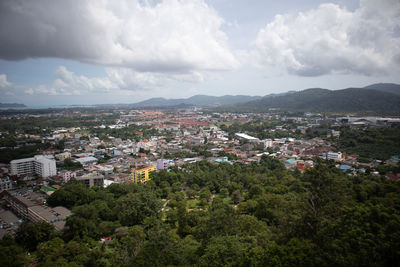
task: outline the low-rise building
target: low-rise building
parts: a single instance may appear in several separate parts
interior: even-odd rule
[[[15,182],[7,177],[8,178],[0,178],[0,191],[7,190],[11,190],[14,186]]]
[[[101,174],[97,172],[94,172],[80,176],[76,176],[75,179],[79,182],[83,184],[87,187],[89,188],[93,186],[101,186],[101,188],[104,184],[104,175]]]
[[[19,226],[23,221],[24,220],[19,219],[14,213],[9,210],[6,210],[2,208],[0,208],[0,239],[1,239],[7,234],[9,234],[14,235],[17,230]]]
[[[63,161],[66,159],[71,158],[71,153],[67,152],[64,152],[56,155],[55,156],[58,160]]]
[[[157,170],[167,170],[169,166],[169,160],[163,159],[158,159],[157,162]]]
[[[62,181],[65,183],[69,182],[71,178],[76,178],[76,172],[68,171],[62,171],[58,173],[60,177],[61,176],[62,177]]]
[[[250,142],[256,142],[254,143],[261,141],[258,138],[248,135],[244,133],[235,133],[235,138],[239,140],[244,140]]]
[[[263,141],[265,150],[267,148],[269,148],[273,146],[273,142],[272,139],[266,139],[264,140]]]
[[[322,153],[321,156],[321,158],[332,160],[338,161],[336,160],[342,160],[342,153],[340,152],[331,152],[331,151],[327,153]]]
[[[44,204],[44,199],[38,194],[33,192],[29,191],[21,192],[3,191],[0,196],[4,199],[14,213],[15,213],[22,218],[33,222],[44,221],[53,225],[56,230],[63,230],[65,225],[66,218],[71,215],[71,211],[64,207],[59,206],[57,207],[51,208],[45,205]]]
[[[75,161],[79,162],[80,163],[84,166],[86,166],[92,164],[97,163],[98,159],[92,156],[86,156],[88,157],[83,157],[75,159]]]

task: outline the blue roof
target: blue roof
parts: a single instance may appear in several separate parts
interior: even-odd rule
[[[340,168],[342,170],[347,170],[351,169],[351,166],[347,165],[340,165],[339,169]]]
[[[297,160],[293,158],[289,158],[291,159],[285,160],[289,163],[292,163],[296,161]]]

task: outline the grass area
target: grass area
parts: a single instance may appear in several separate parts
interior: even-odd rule
[[[214,124],[218,127],[220,127],[222,125],[227,125],[225,126],[229,127],[235,123],[238,124],[243,124],[246,122],[234,122],[229,121],[225,122],[217,122]]]
[[[223,203],[228,204],[233,204],[233,202],[231,198],[229,197],[227,197],[223,199]]]
[[[197,199],[189,199],[191,200],[187,200],[187,209],[199,209],[200,207],[200,201]]]
[[[76,133],[84,135],[86,135],[90,133],[90,131],[86,129],[81,129],[81,130],[74,132]]]

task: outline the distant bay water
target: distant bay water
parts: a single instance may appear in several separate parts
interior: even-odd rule
[[[22,110],[39,109],[63,109],[67,108],[86,107],[95,107],[95,105],[27,105],[24,107],[0,107],[0,110]]]

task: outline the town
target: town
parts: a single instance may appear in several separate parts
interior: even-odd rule
[[[398,127],[400,119],[379,117],[330,116],[316,113],[290,114],[276,110],[266,113],[236,113],[222,112],[192,107],[194,108],[151,110],[147,109],[77,110],[72,109],[44,111],[36,114],[27,113],[3,114],[1,120],[4,126],[1,130],[1,145],[2,155],[0,188],[3,207],[0,213],[0,237],[8,233],[14,234],[19,224],[26,220],[35,222],[41,220],[53,224],[57,230],[62,230],[71,211],[64,207],[49,208],[45,199],[65,184],[73,180],[83,184],[88,188],[95,186],[106,187],[114,183],[123,184],[139,184],[149,182],[155,172],[168,171],[172,168],[182,168],[196,162],[205,161],[215,164],[246,164],[259,163],[263,156],[277,159],[285,165],[286,169],[303,173],[308,168],[313,168],[318,159],[328,161],[348,175],[369,174],[378,176],[383,175],[398,182],[400,174],[389,170],[398,167],[400,156],[395,154],[375,157],[349,152],[348,147],[339,145],[342,131],[363,131],[367,129],[384,129]],[[24,127],[12,129],[5,129],[9,123],[20,123]],[[52,126],[41,127],[42,123],[50,119],[56,123]],[[69,125],[64,127],[62,123]]]
[[[400,259],[400,0],[303,1],[165,0],[81,0],[77,1],[47,0],[0,0],[0,266],[13,267],[79,267],[180,266],[282,266],[293,267],[340,266],[399,266]]]

